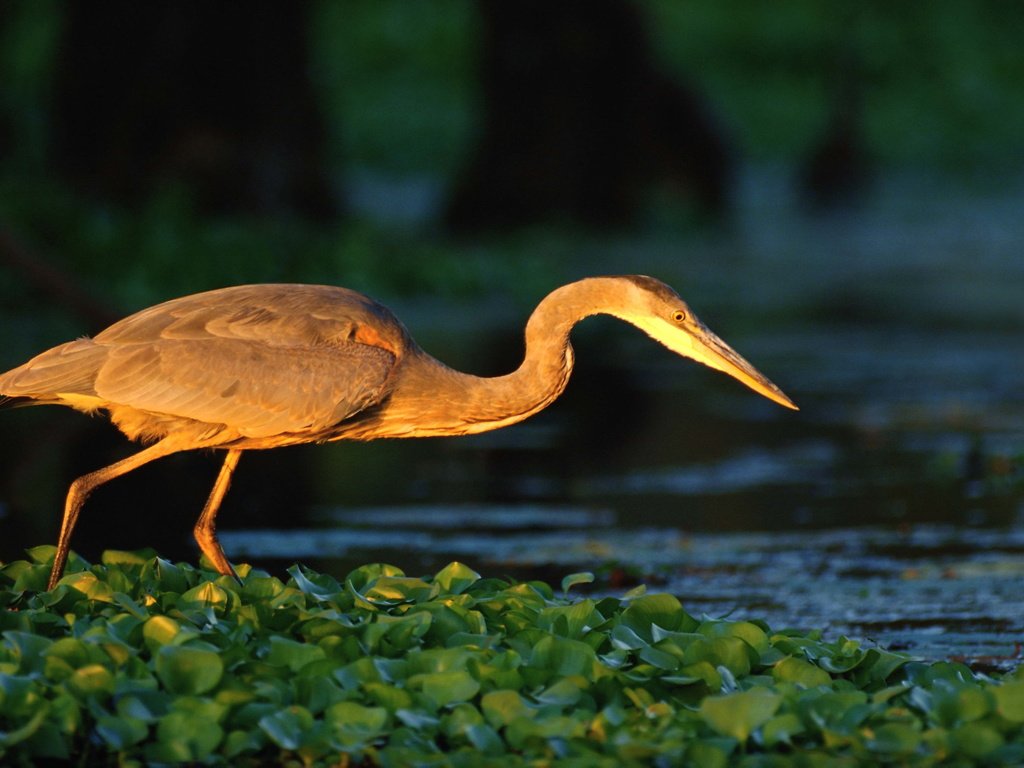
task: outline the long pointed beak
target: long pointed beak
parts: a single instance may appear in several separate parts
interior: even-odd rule
[[[778,387],[699,321],[694,318],[689,334],[693,347],[685,353],[695,360],[731,376],[765,397],[785,407],[795,410],[799,410],[798,406]]]

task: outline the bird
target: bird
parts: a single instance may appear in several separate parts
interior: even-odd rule
[[[212,449],[224,452],[223,464],[192,532],[199,547],[219,573],[238,579],[216,536],[216,516],[242,452],[313,442],[467,435],[502,428],[524,420],[550,405],[565,389],[575,360],[569,333],[578,322],[592,315],[609,315],[633,325],[675,353],[725,373],[783,407],[798,410],[792,399],[705,326],[673,289],[657,279],[641,275],[593,276],[560,286],[539,302],[525,325],[525,354],[519,367],[507,375],[481,377],[453,370],[423,350],[389,308],[363,294],[343,287],[301,284],[254,284],[221,288],[165,301],[124,318],[99,333],[56,346],[0,376],[0,408],[57,403],[91,415],[103,411],[125,436],[146,446],[123,459],[73,480],[68,491],[47,589],[52,591],[63,576],[73,531],[85,501],[97,487],[157,459],[182,451]]]

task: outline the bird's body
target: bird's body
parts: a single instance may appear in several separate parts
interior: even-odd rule
[[[214,519],[241,451],[310,442],[457,435],[486,431],[519,422],[547,406],[563,392],[574,362],[568,333],[581,318],[606,313],[633,323],[674,351],[729,373],[760,393],[788,407],[795,407],[782,392],[703,326],[671,289],[650,277],[591,277],[559,288],[539,303],[526,326],[526,354],[520,368],[505,376],[483,378],[452,370],[422,350],[391,311],[360,293],[339,287],[279,284],[236,286],[183,297],[142,310],[95,335],[52,348],[0,377],[0,393],[8,404],[62,404],[90,413],[103,409],[129,438],[152,444],[122,461],[77,479],[70,489],[50,583],[52,589],[62,573],[74,524],[85,498],[97,486],[154,459],[180,451],[207,448],[226,450],[225,464],[194,531],[200,546],[222,573],[234,573],[215,538]]]

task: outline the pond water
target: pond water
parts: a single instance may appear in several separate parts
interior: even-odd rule
[[[926,658],[961,658],[987,670],[1017,665],[1024,637],[1024,338],[1023,186],[980,190],[918,177],[888,178],[866,206],[841,216],[808,219],[789,198],[786,175],[763,169],[746,181],[736,219],[727,230],[684,240],[670,233],[586,243],[565,276],[642,270],[674,285],[707,323],[802,406],[798,414],[779,408],[725,377],[677,358],[614,320],[590,319],[574,335],[577,369],[564,397],[528,423],[468,438],[304,447],[244,457],[218,529],[228,555],[279,572],[296,559],[339,575],[367,561],[390,561],[410,573],[427,573],[457,559],[488,575],[546,578],[554,583],[573,571],[598,571],[596,589],[613,592],[641,583],[678,594],[691,613],[761,618],[773,625],[852,635]],[[121,481],[142,507],[155,510],[154,487],[176,510],[135,516],[138,537],[112,541],[107,509],[129,503],[104,488],[84,513],[74,546],[89,558],[106,546],[158,545],[162,554],[193,559],[187,534],[214,469],[169,459],[169,480],[144,470]],[[514,368],[525,311],[490,297],[476,306],[389,302],[426,349],[456,367],[485,375]],[[6,528],[20,539],[57,526],[54,519]],[[0,557],[18,556],[8,532]],[[90,453],[81,472],[102,464]]]
[[[391,449],[349,445],[318,461],[318,470],[337,478],[313,512],[310,527],[222,531],[223,542],[238,557],[316,560],[338,572],[372,558],[397,563],[411,572],[429,571],[457,558],[484,572],[557,579],[571,571],[601,569],[600,588],[626,587],[639,580],[676,593],[694,613],[765,618],[770,624],[845,633],[928,658],[963,658],[982,668],[1005,669],[1019,662],[1024,635],[1024,269],[1020,185],[984,192],[913,177],[889,178],[866,207],[841,216],[809,220],[788,196],[785,176],[768,170],[749,180],[733,227],[692,244],[653,238],[594,244],[569,274],[643,270],[672,282],[711,326],[785,389],[803,408],[797,415],[778,408],[722,377],[680,361],[611,321],[588,321],[576,334],[577,370],[564,398],[531,422],[487,435]],[[513,366],[522,318],[477,307],[453,309],[395,307],[429,350],[469,371],[496,373]],[[370,494],[350,490],[366,482],[366,460],[354,456],[371,450],[386,469]]]

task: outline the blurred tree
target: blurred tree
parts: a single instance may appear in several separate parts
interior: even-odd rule
[[[65,31],[58,52],[54,98],[53,151],[57,170],[84,193],[129,202],[145,198],[167,179],[183,182],[192,190],[198,210],[210,213],[262,213],[286,211],[319,218],[329,217],[337,208],[324,171],[324,129],[308,74],[307,40],[309,3],[302,0],[288,3],[186,0],[170,3],[138,3],[131,0],[112,0],[102,3],[66,3]]]
[[[669,80],[652,62],[651,47],[638,9],[624,0],[564,0],[555,4],[539,0],[487,0],[480,2],[482,114],[479,144],[446,209],[446,224],[455,231],[508,227],[549,219],[568,219],[590,226],[627,225],[637,216],[644,194],[653,183],[663,183],[692,200],[703,213],[718,217],[727,210],[733,162],[730,147],[704,101],[691,89]]]
[[[847,31],[855,20],[845,17],[846,22],[831,67],[824,70],[831,72],[827,80],[827,107],[829,111],[820,135],[810,148],[799,170],[798,187],[805,204],[810,210],[819,212],[849,207],[863,200],[871,180],[872,160],[865,135],[862,75],[859,54]]]

